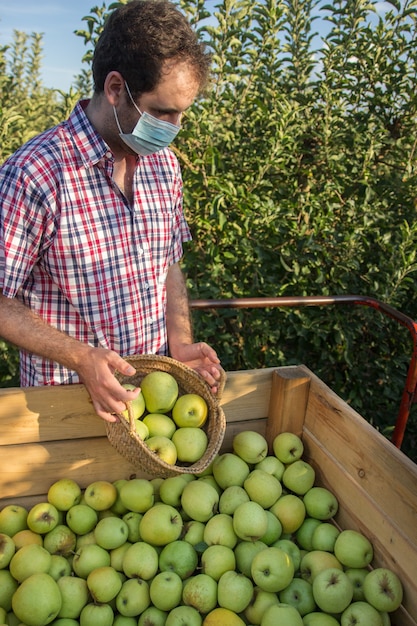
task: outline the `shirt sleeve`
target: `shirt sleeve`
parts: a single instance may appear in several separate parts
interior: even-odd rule
[[[28,278],[44,247],[48,245],[54,229],[53,219],[48,218],[50,212],[48,208],[49,204],[47,191],[41,181],[37,180],[35,175],[30,176],[20,167],[6,163],[0,170],[0,286],[7,297],[14,297]]]

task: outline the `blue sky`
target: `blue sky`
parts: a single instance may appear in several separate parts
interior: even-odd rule
[[[81,60],[86,50],[83,39],[74,34],[75,29],[84,29],[87,23],[81,18],[89,14],[92,6],[102,6],[102,1],[92,0],[0,0],[0,46],[10,43],[13,37],[13,30],[43,33],[42,78],[45,86],[68,91],[74,77],[82,68]]]

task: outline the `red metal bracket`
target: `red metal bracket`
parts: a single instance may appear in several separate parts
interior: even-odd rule
[[[417,323],[412,319],[389,305],[367,296],[352,295],[340,296],[310,296],[250,298],[245,298],[210,300],[190,300],[190,307],[194,309],[227,308],[264,308],[310,306],[321,306],[349,304],[371,307],[377,310],[382,314],[396,321],[408,329],[412,338],[413,347],[399,409],[391,441],[396,447],[401,448],[408,419],[412,405],[416,400],[417,374]]]

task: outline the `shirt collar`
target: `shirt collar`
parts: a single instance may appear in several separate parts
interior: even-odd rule
[[[93,126],[85,113],[85,108],[87,107],[89,100],[80,100],[71,113],[67,121],[67,126],[80,153],[80,155],[86,167],[90,167],[95,165],[105,158],[113,160],[113,156],[107,144]]]

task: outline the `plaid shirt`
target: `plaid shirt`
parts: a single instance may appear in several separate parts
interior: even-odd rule
[[[107,145],[92,127],[84,112],[85,102],[79,102],[67,121],[34,138],[12,155],[0,169],[0,285],[5,296],[18,298],[51,325],[88,344],[113,349],[123,356],[144,353],[167,354],[166,317],[166,277],[169,266],[181,259],[183,242],[192,238],[182,211],[182,181],[178,160],[168,148],[138,161],[134,181],[134,206],[130,207],[112,178],[114,159]],[[78,382],[77,374],[53,362],[21,351],[21,386],[71,383]]]

